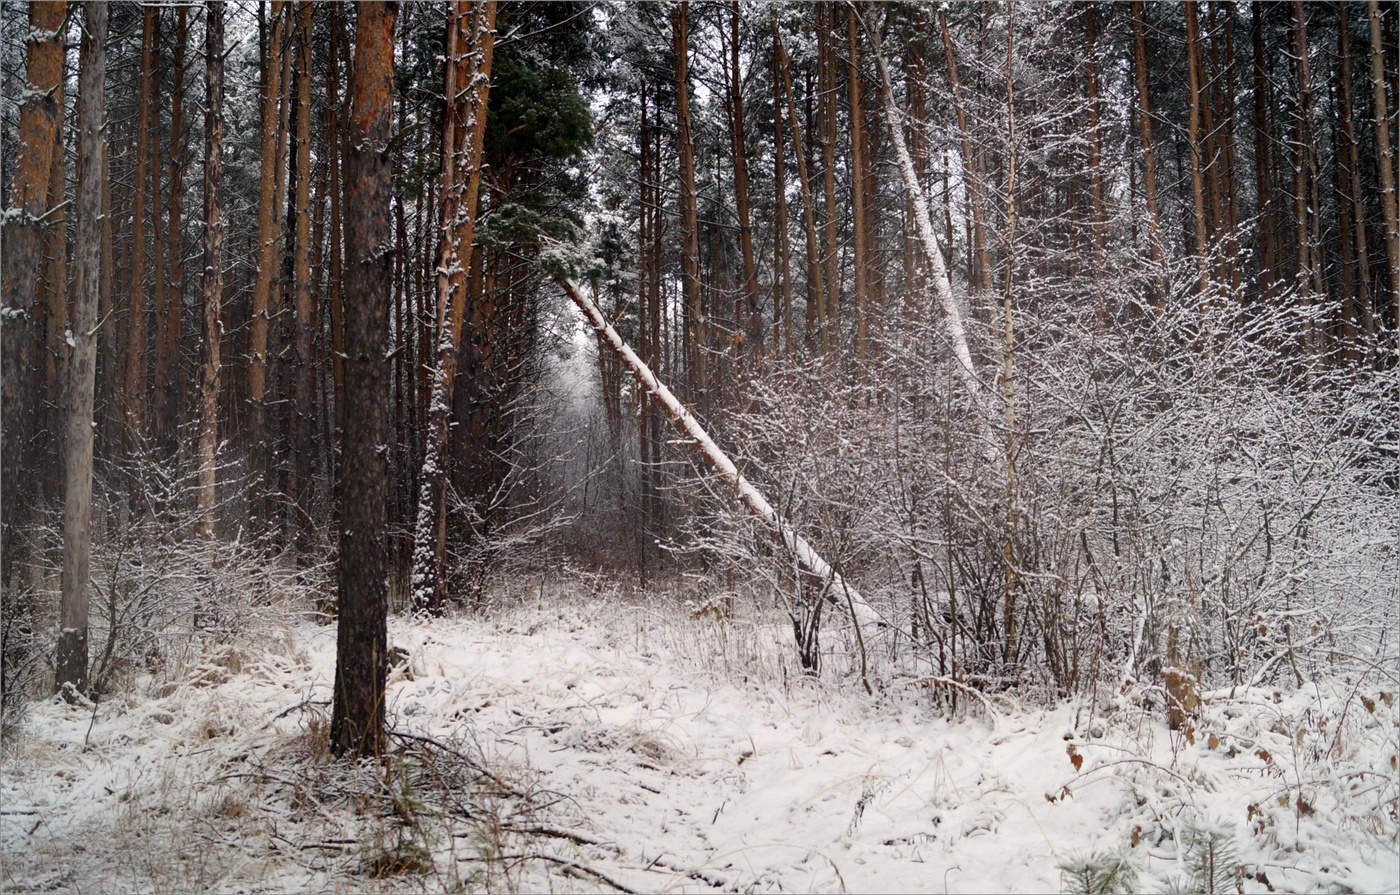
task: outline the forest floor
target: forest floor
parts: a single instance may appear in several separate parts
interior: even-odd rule
[[[0,887],[7,891],[684,891],[1049,892],[1075,889],[1064,868],[1086,858],[1098,870],[1127,869],[1109,888],[1145,891],[1204,889],[1197,867],[1211,856],[1227,891],[1395,892],[1400,889],[1397,687],[1382,671],[1288,686],[1212,692],[1188,735],[1168,731],[1159,710],[1143,708],[1139,690],[1048,708],[975,700],[950,720],[915,679],[874,663],[875,697],[866,695],[836,632],[821,681],[795,672],[786,620],[750,609],[729,620],[622,599],[565,600],[528,599],[510,609],[429,621],[391,619],[389,641],[409,654],[391,673],[387,704],[396,752],[389,762],[356,766],[330,761],[325,749],[336,630],[281,611],[250,619],[237,635],[204,640],[177,669],[132,672],[125,688],[94,708],[37,700],[0,766]]]

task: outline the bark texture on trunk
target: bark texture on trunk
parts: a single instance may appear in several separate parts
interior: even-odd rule
[[[388,311],[393,259],[390,222],[391,182],[390,152],[393,85],[393,3],[371,2],[358,6],[350,90],[352,104],[347,133],[346,248],[349,271],[344,312],[347,378],[347,411],[343,450],[344,476],[341,493],[338,591],[337,656],[330,741],[337,755],[377,756],[383,753],[386,658],[387,576],[386,534],[388,481],[387,457],[383,447],[390,435],[388,419]]]
[[[709,386],[707,370],[707,325],[702,299],[699,266],[698,217],[694,153],[689,102],[688,65],[688,0],[681,0],[672,13],[672,32],[675,72],[678,153],[680,170],[682,259],[687,375],[691,399],[704,404],[704,395]]]
[[[205,148],[203,198],[204,212],[203,267],[201,283],[202,329],[202,359],[200,381],[200,427],[197,452],[198,478],[197,507],[199,511],[198,533],[202,538],[212,539],[214,532],[214,512],[216,501],[216,451],[218,439],[218,413],[221,363],[223,267],[225,224],[221,205],[224,83],[223,55],[224,49],[224,0],[208,0],[206,7],[206,45]]]
[[[72,687],[81,692],[88,688],[88,628],[93,452],[93,419],[97,312],[99,303],[101,183],[104,173],[106,106],[105,95],[108,7],[102,2],[86,2],[83,8],[84,37],[80,53],[79,92],[81,107],[78,132],[80,169],[77,191],[77,229],[74,256],[74,299],[68,338],[69,350],[64,458],[63,562],[59,636],[55,656],[57,691]]]
[[[444,112],[442,169],[440,178],[441,232],[437,278],[437,341],[415,531],[412,585],[414,606],[432,612],[441,612],[446,603],[446,488],[454,389],[467,293],[467,272],[474,239],[494,41],[496,0],[456,0],[448,13],[448,58],[445,95],[457,98]]]
[[[3,320],[0,326],[0,374],[4,419],[0,432],[3,504],[3,579],[9,583],[14,557],[14,534],[35,494],[26,482],[36,470],[32,446],[34,415],[40,399],[36,320],[42,312],[37,299],[46,219],[55,156],[61,172],[61,87],[65,54],[60,31],[67,18],[67,2],[35,2],[29,7],[25,86],[27,91],[20,113],[15,168],[8,205],[14,214],[6,216],[3,232],[2,288]]]
[[[1391,325],[1400,335],[1400,224],[1397,220],[1397,198],[1390,129],[1390,117],[1386,92],[1384,59],[1379,6],[1377,0],[1368,0],[1368,17],[1371,51],[1374,116],[1376,127],[1377,162],[1380,191],[1379,199],[1385,228],[1384,237],[1388,266],[1389,302],[1391,310]]]

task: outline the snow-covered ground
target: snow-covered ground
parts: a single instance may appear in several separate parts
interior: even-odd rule
[[[475,618],[391,622],[391,641],[410,655],[391,675],[388,709],[401,753],[384,765],[348,766],[328,761],[325,748],[335,629],[270,613],[235,636],[212,642],[178,674],[134,672],[128,690],[93,709],[37,702],[0,768],[0,853],[5,891],[384,891],[388,890],[1050,892],[1074,888],[1062,865],[1120,857],[1137,877],[1119,887],[1149,892],[1192,885],[1192,871],[1209,841],[1231,891],[1400,891],[1397,682],[1382,669],[1288,687],[1211,693],[1189,736],[1167,731],[1160,709],[1144,707],[1139,689],[1043,710],[998,700],[943,717],[916,681],[883,684],[869,697],[836,655],[821,682],[795,672],[786,623],[749,612],[724,623],[680,609],[596,597],[584,604],[554,598]]]

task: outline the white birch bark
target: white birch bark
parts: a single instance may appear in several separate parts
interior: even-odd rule
[[[894,102],[892,86],[877,34],[862,22],[870,42],[881,80],[881,91],[888,124],[900,171],[912,209],[919,244],[930,267],[931,275],[928,279],[942,314],[945,332],[953,351],[958,375],[979,410],[978,429],[988,459],[995,459],[997,455],[992,433],[995,408],[990,388],[979,378],[971,355],[961,311],[952,293],[944,259],[921,185],[900,124],[904,116]]]
[[[801,565],[811,574],[831,584],[831,594],[848,599],[848,610],[860,625],[879,623],[881,617],[861,596],[806,540],[796,533],[758,490],[740,473],[735,464],[717,445],[692,414],[655,375],[622,338],[589,296],[570,280],[560,280],[561,286],[607,343],[638,378],[647,391],[682,433],[693,441],[714,470],[734,489],[739,499],[775,533]]]

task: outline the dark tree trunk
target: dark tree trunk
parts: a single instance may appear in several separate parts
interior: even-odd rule
[[[29,7],[29,36],[26,65],[27,96],[20,113],[16,162],[9,205],[20,214],[6,218],[3,233],[3,294],[0,299],[5,308],[0,367],[3,384],[4,425],[0,427],[3,506],[3,583],[9,585],[15,557],[14,537],[34,496],[31,485],[36,460],[31,451],[33,423],[40,396],[36,322],[42,311],[37,302],[46,215],[55,156],[61,157],[61,90],[65,53],[59,31],[66,20],[67,2],[37,2]]]
[[[341,491],[338,593],[337,657],[330,741],[337,755],[378,756],[383,751],[387,597],[386,521],[388,482],[387,458],[381,448],[390,435],[387,404],[388,366],[386,355],[392,264],[390,211],[392,182],[390,161],[393,82],[393,3],[363,2],[357,10],[346,162],[346,246],[349,275],[345,292],[346,393],[347,403],[343,447],[344,478]]]

